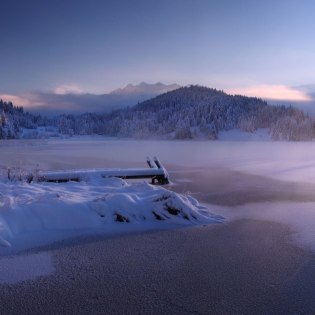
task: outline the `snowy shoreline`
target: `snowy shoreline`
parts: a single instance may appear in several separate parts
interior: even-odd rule
[[[0,253],[30,248],[39,245],[47,244],[57,240],[92,233],[111,234],[129,232],[133,230],[146,230],[179,226],[221,222],[223,217],[212,215],[207,208],[202,206],[193,198],[189,196],[175,193],[159,186],[154,186],[147,183],[141,182],[131,184],[117,178],[102,179],[93,178],[87,182],[51,183],[35,183],[31,184],[23,183],[0,183]]]

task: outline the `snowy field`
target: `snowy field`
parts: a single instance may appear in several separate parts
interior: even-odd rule
[[[7,254],[17,250],[77,235],[105,232],[109,234],[153,229],[160,229],[204,223],[222,222],[222,218],[213,214],[223,215],[227,220],[245,217],[274,220],[289,224],[295,228],[298,242],[315,249],[315,233],[312,228],[315,222],[315,200],[312,196],[312,188],[315,183],[315,143],[311,142],[231,141],[144,141],[111,139],[100,137],[75,137],[67,139],[27,140],[0,141],[0,168],[2,179],[0,186],[0,253]],[[142,181],[133,182],[116,179],[105,179],[91,178],[87,182],[58,184],[54,183],[28,184],[10,183],[5,179],[9,168],[17,174],[23,175],[35,170],[65,170],[78,168],[131,167],[146,167],[145,157],[157,155],[171,173],[172,184],[168,187],[171,191],[159,186],[152,186]],[[223,196],[246,194],[247,179],[256,176],[255,186],[259,192],[260,183],[268,181],[275,183],[275,188],[285,190],[286,184],[294,185],[304,192],[304,186],[309,190],[305,197],[286,201],[286,196],[274,200],[267,197],[258,200],[246,198],[238,204],[228,205],[210,198],[214,194]],[[229,186],[231,175],[239,174],[235,185]],[[202,186],[198,187],[198,172],[204,176]],[[214,180],[211,176],[219,170],[225,171]],[[262,184],[261,191],[266,188]]]

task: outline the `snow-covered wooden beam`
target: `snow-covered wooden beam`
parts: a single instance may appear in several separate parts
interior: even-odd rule
[[[126,169],[114,168],[97,169],[79,170],[50,171],[41,171],[37,174],[36,179],[34,176],[30,175],[28,179],[29,183],[34,180],[49,182],[58,182],[77,181],[81,181],[89,177],[94,176],[100,176],[104,178],[109,177],[116,177],[124,179],[133,179],[152,178],[152,183],[165,184],[169,184],[169,176],[166,170],[162,164],[157,157],[154,157],[152,162],[151,158],[147,158],[147,162],[150,168],[130,168]]]

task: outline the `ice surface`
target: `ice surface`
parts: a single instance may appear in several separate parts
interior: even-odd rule
[[[13,284],[21,281],[32,280],[40,276],[46,276],[52,274],[54,270],[51,254],[47,252],[43,252],[36,254],[23,255],[1,258],[0,261],[0,284]]]
[[[234,129],[226,131],[220,131],[218,135],[218,140],[225,141],[272,141],[272,139],[267,128],[262,128],[258,129],[254,132],[246,132],[239,129]]]
[[[315,252],[315,231],[314,227],[315,221],[315,202],[263,202],[261,203],[255,203],[232,207],[224,207],[215,205],[211,205],[211,210],[224,216],[227,221],[247,218],[251,219],[270,220],[282,223],[287,224],[293,228],[294,232],[293,240],[302,246],[306,246]]]

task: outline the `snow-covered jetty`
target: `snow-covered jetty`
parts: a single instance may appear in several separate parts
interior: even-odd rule
[[[28,182],[36,181],[43,182],[60,182],[77,181],[81,181],[89,177],[94,176],[100,176],[104,178],[112,177],[116,177],[124,179],[134,179],[151,178],[153,184],[157,183],[161,185],[168,184],[169,182],[169,176],[166,170],[162,164],[157,157],[154,157],[152,161],[151,158],[147,157],[147,163],[150,168],[129,168],[125,169],[117,168],[92,169],[84,170],[74,170],[52,171],[39,171],[37,175],[35,176],[32,174],[28,176]]]

